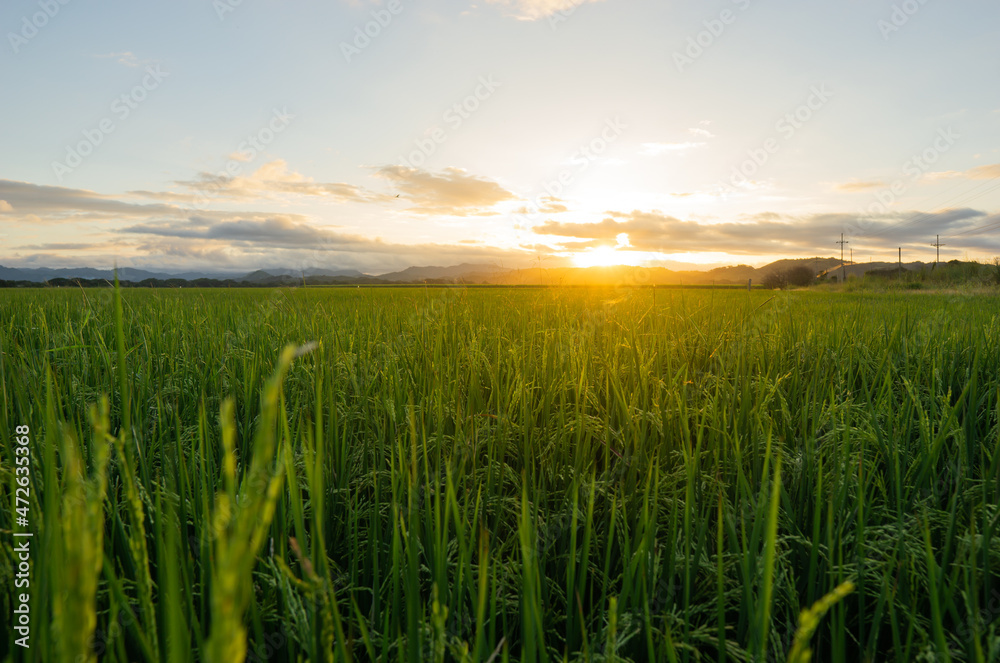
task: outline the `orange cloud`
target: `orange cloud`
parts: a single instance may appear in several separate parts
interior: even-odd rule
[[[491,208],[498,203],[509,200],[515,200],[516,196],[493,181],[471,175],[461,168],[447,168],[437,174],[419,169],[394,165],[382,167],[376,172],[376,176],[388,180],[416,206],[409,210],[421,214],[456,216],[486,216],[498,214]]]
[[[281,158],[261,165],[254,173],[247,176],[231,176],[224,174],[199,173],[194,180],[176,182],[179,184],[207,196],[243,200],[250,200],[277,193],[330,197],[345,202],[368,202],[388,200],[388,196],[368,191],[362,187],[345,183],[328,183],[316,182],[311,178],[290,170],[286,161]]]

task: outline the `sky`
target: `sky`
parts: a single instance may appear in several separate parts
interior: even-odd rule
[[[712,0],[177,0],[139,3],[121,0],[5,0],[0,7],[0,265],[11,267],[129,266],[163,271],[340,268],[382,273],[412,265],[486,263],[500,266],[637,264],[673,267],[765,263],[780,257],[840,256],[841,245],[859,261],[887,259],[933,260],[938,235],[943,259],[989,259],[1000,253],[1000,7],[996,0]]]

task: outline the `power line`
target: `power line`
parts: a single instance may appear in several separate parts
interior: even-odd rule
[[[974,236],[995,229],[1000,228],[1000,221],[996,221],[983,226],[975,228],[955,234],[945,238],[955,238],[965,236]]]
[[[995,190],[1000,187],[1000,182],[996,186],[981,193],[976,193],[976,191],[989,185],[996,180],[1000,179],[1000,174],[982,183],[963,193],[948,199],[940,207],[958,201],[957,205],[948,207],[939,212],[925,212],[919,213],[908,219],[902,220],[886,227],[881,230],[868,233],[865,236],[877,237],[891,231],[930,219],[937,215],[958,209],[963,205],[971,201]]]

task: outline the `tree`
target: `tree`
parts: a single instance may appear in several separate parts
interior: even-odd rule
[[[816,280],[816,275],[814,271],[805,265],[799,265],[788,270],[786,274],[786,280],[791,285],[801,287],[812,285]]]
[[[773,271],[764,275],[762,282],[763,286],[768,289],[784,289],[788,286],[787,272],[783,271]]]

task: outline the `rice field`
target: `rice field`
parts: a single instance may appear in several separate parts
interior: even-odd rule
[[[0,661],[527,661],[1000,661],[1000,299],[994,294],[783,292],[664,289],[303,288],[264,290],[38,289],[0,292],[0,432],[0,611],[5,627]],[[32,532],[28,589],[14,589],[19,566],[16,532]],[[16,644],[15,607],[30,592],[30,650]],[[27,509],[15,498],[27,486]]]

